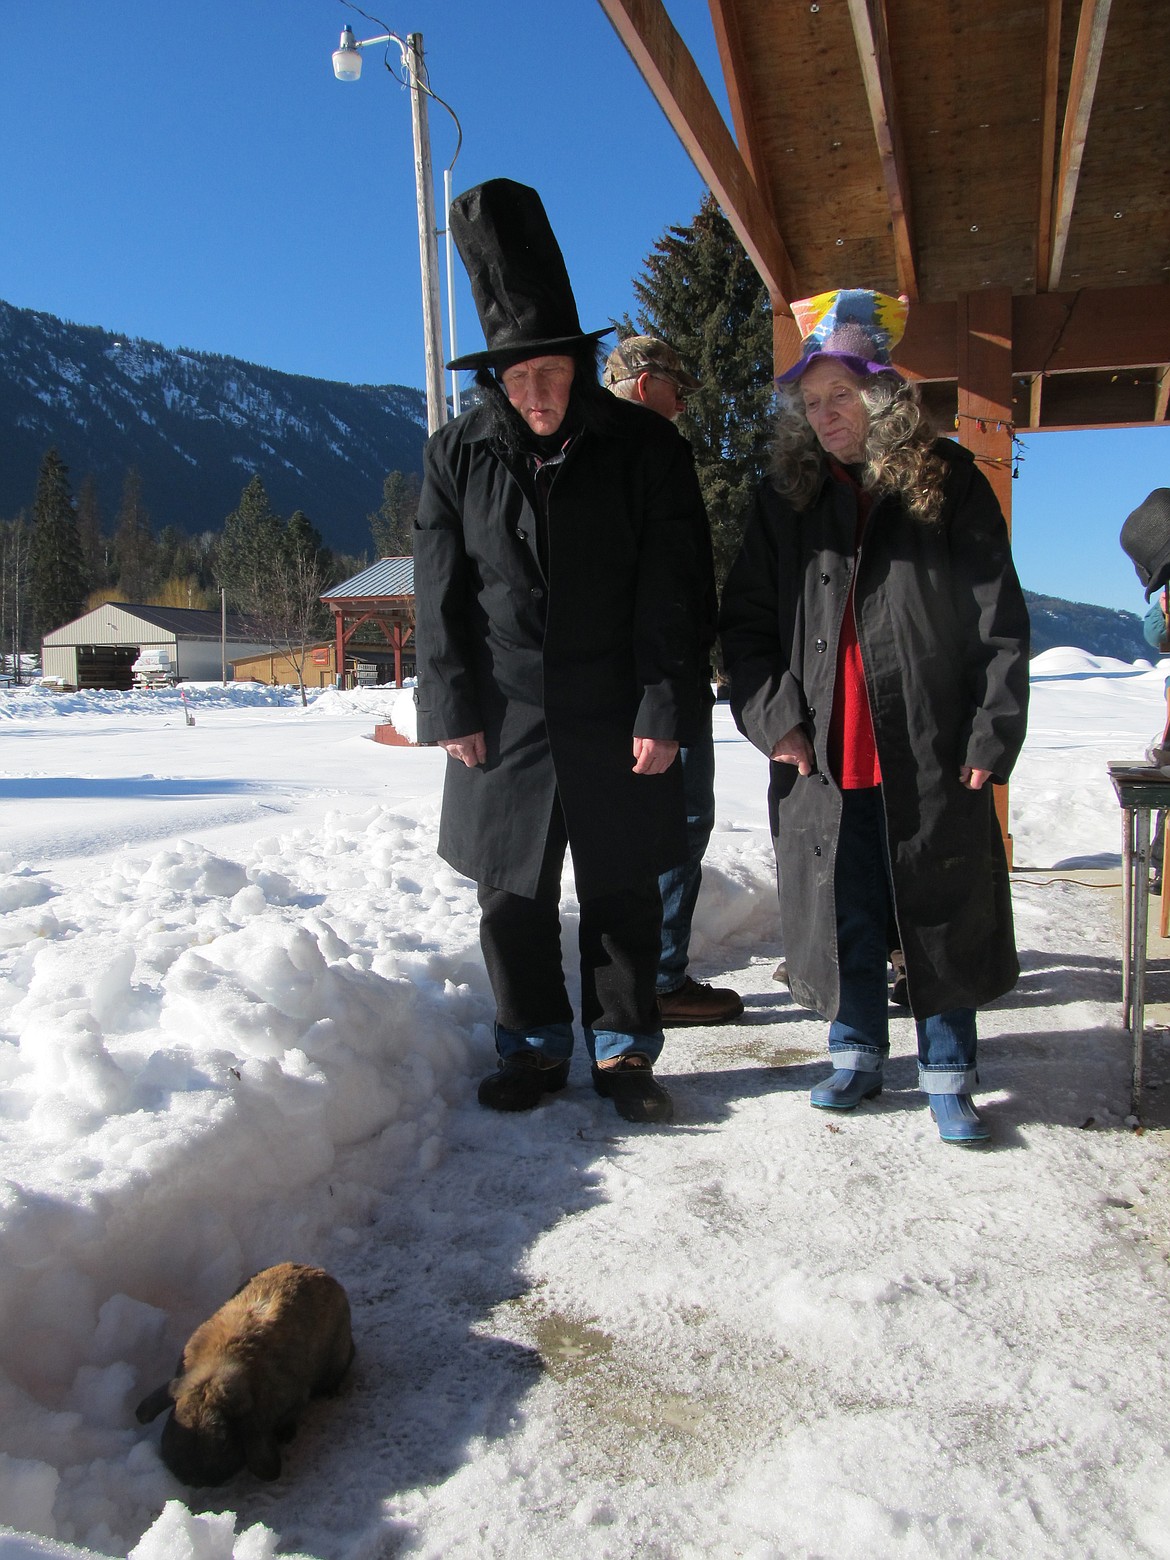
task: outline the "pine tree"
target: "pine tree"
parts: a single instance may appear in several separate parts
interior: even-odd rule
[[[78,493],[76,510],[80,543],[87,576],[94,587],[108,582],[108,544],[102,533],[102,518],[96,478],[89,472],[83,480]]]
[[[132,466],[126,470],[114,539],[114,554],[120,600],[128,602],[145,602],[153,586],[156,575],[156,549],[150,526],[150,518],[143,501],[141,476],[137,468]]]
[[[773,396],[772,318],[768,292],[714,198],[708,193],[691,224],[671,227],[656,243],[633,287],[640,306],[636,330],[628,318],[621,323],[621,336],[639,332],[659,336],[675,348],[684,363],[703,383],[689,398],[677,426],[691,444],[711,524],[717,575],[721,584],[738,551],[749,504],[767,470]]]
[[[413,530],[419,502],[420,482],[416,474],[393,470],[384,479],[382,503],[378,511],[368,516],[376,557],[400,557],[411,556],[413,552]]]
[[[261,478],[257,475],[252,477],[244,489],[237,509],[227,516],[217,549],[215,577],[218,584],[225,588],[229,606],[247,621],[259,624],[264,620],[273,572],[281,565],[283,553],[283,524],[272,508]]]
[[[85,597],[86,581],[76,514],[68,479],[68,470],[54,447],[42,459],[33,510],[33,531],[29,562],[29,599],[36,637],[40,638],[78,615]]]

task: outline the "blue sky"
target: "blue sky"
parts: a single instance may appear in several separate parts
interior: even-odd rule
[[[422,384],[421,308],[408,97],[370,49],[360,83],[337,83],[329,56],[347,19],[361,38],[383,30],[337,0],[142,0],[49,0],[30,8],[0,0],[0,135],[4,196],[0,211],[0,299],[162,343],[237,356],[286,371],[355,382]],[[433,86],[458,111],[465,137],[453,177],[455,191],[503,174],[539,188],[569,266],[585,329],[633,308],[631,281],[662,230],[695,214],[704,187],[595,0],[413,0],[403,9],[375,0],[364,6],[395,32],[422,32]],[[1029,437],[1014,494],[1015,547],[1022,579],[1030,589],[1139,611],[1142,594],[1116,538],[1126,514],[1155,486],[1170,485],[1170,429]],[[725,109],[706,0],[667,0],[667,9]],[[441,207],[441,169],[455,151],[455,131],[443,111],[432,106],[431,131]],[[458,264],[459,349],[472,351],[483,338]]]

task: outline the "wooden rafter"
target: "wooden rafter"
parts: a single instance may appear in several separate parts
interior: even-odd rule
[[[1162,366],[1157,379],[1154,419],[1157,423],[1166,422],[1168,406],[1170,402],[1170,366]]]
[[[765,162],[760,146],[760,139],[753,106],[747,94],[748,71],[747,62],[735,0],[709,0],[712,23],[727,89],[733,128],[740,153],[761,195],[774,217],[774,208],[768,183],[764,174]]]
[[[1111,0],[1082,0],[1075,50],[1063,125],[1053,221],[1051,262],[1049,267],[1048,288],[1052,292],[1060,286],[1084,148],[1086,142],[1110,12]]]
[[[678,34],[660,0],[598,0],[704,180],[708,184],[776,303],[787,305],[798,293],[793,266],[778,228],[693,59]]]
[[[1036,278],[1037,289],[1043,288],[1051,272],[1053,224],[1053,197],[1056,172],[1057,108],[1059,77],[1062,0],[1047,0],[1047,22],[1041,104],[1041,159],[1038,196]]]
[[[899,286],[911,300],[918,299],[918,286],[911,223],[909,179],[894,91],[885,0],[847,0],[878,150],[891,218],[891,228]]]

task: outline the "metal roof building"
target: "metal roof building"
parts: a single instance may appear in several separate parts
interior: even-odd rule
[[[380,632],[389,650],[374,652],[364,642],[361,647],[363,654],[392,658],[395,684],[401,688],[405,676],[413,674],[414,596],[414,561],[412,557],[390,557],[381,559],[322,595],[321,599],[333,611],[335,623],[335,665],[345,667],[347,652],[351,666],[358,657],[352,636],[364,625],[372,623]]]
[[[130,689],[132,681],[131,669],[140,651],[148,647],[166,649],[181,681],[218,681],[230,660],[269,648],[246,634],[242,621],[229,615],[225,626],[218,611],[111,602],[101,605],[46,635],[42,643],[42,672],[77,688]]]

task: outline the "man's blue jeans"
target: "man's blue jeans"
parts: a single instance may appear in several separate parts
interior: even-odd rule
[[[684,797],[687,815],[687,858],[681,865],[662,874],[658,880],[663,909],[661,948],[656,985],[657,994],[663,995],[677,990],[683,985],[687,970],[692,921],[701,883],[701,864],[713,829],[715,817],[715,761],[711,709],[707,708],[704,729],[694,743],[680,749],[679,760],[682,764]]]
[[[843,808],[834,879],[841,1006],[828,1031],[830,1056],[835,1067],[860,1071],[880,1071],[889,1051],[888,953],[895,921],[885,820],[880,787],[842,792]],[[920,1088],[926,1093],[969,1093],[975,1084],[976,1022],[973,1008],[955,1008],[916,1021]]]

